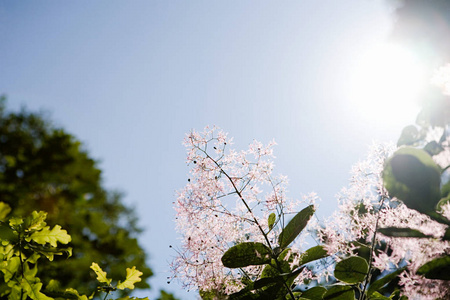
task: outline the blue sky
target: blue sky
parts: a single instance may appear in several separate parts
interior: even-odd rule
[[[151,279],[152,291],[144,293],[154,299],[159,289],[166,289],[183,299],[194,299],[196,294],[183,292],[176,283],[166,284],[168,263],[175,254],[168,246],[178,244],[178,236],[174,230],[172,205],[176,193],[186,182],[188,169],[185,163],[185,150],[181,144],[184,134],[194,128],[201,129],[207,125],[217,125],[235,137],[235,148],[244,149],[254,138],[265,143],[275,138],[276,172],[289,176],[291,198],[315,190],[323,200],[320,213],[326,216],[336,207],[335,195],[347,182],[351,165],[363,158],[373,140],[396,140],[403,126],[413,121],[415,115],[406,115],[396,118],[372,117],[362,114],[352,101],[352,73],[363,54],[386,41],[393,20],[388,2],[380,0],[312,0],[276,2],[270,1],[0,1],[0,93],[7,94],[9,107],[46,111],[57,126],[62,126],[81,140],[92,156],[101,162],[105,186],[125,192],[125,201],[136,208],[141,224],[146,230],[140,242],[147,249],[155,276]]]

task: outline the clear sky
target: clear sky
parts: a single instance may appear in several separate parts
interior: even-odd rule
[[[106,187],[125,191],[125,201],[136,208],[142,227],[146,229],[140,241],[148,252],[155,275],[151,280],[152,291],[142,294],[154,299],[159,289],[166,289],[182,299],[194,299],[196,294],[183,292],[176,282],[166,285],[168,263],[175,254],[168,246],[178,244],[178,236],[174,230],[172,202],[187,180],[188,168],[185,163],[185,150],[181,144],[184,134],[193,128],[200,129],[207,125],[217,125],[235,137],[235,148],[244,149],[254,138],[265,143],[275,138],[276,172],[290,177],[290,196],[296,198],[315,190],[323,200],[318,212],[324,216],[329,215],[336,206],[335,194],[346,184],[351,165],[363,158],[373,140],[385,141],[396,140],[403,126],[413,121],[415,116],[411,114],[395,117],[363,114],[360,103],[378,104],[372,96],[377,87],[357,94],[354,86],[356,70],[365,55],[386,41],[392,22],[391,7],[383,0],[228,1],[14,1],[0,0],[0,92],[7,95],[9,108],[18,108],[23,105],[32,110],[47,111],[56,125],[61,126],[78,137],[93,157],[99,160]]]

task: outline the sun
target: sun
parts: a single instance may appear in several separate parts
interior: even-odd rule
[[[397,46],[385,44],[378,47],[374,48],[355,59],[355,63],[351,72],[350,79],[349,90],[348,94],[353,113],[357,113],[360,117],[368,121],[385,122],[391,124],[408,121],[409,122],[417,114],[418,108],[417,102],[420,92],[429,81],[425,75],[424,69],[420,64],[417,57],[405,49]]]

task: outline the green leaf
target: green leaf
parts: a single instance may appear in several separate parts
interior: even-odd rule
[[[43,228],[42,230],[34,232],[29,238],[39,244],[43,245],[47,243],[54,247],[57,247],[57,242],[59,242],[63,244],[68,244],[71,240],[70,234],[69,236],[67,232],[67,231],[63,229],[62,230],[60,225],[55,225],[53,229],[51,231],[49,226]]]
[[[134,285],[136,282],[140,282],[141,280],[140,276],[144,274],[138,270],[137,270],[135,266],[134,265],[131,269],[129,268],[126,269],[127,275],[125,281],[121,282],[118,283],[117,288],[122,290],[126,288],[130,289],[130,290],[134,289]]]
[[[251,265],[260,265],[268,263],[271,261],[271,251],[268,247],[261,243],[257,242],[245,242],[232,247],[225,252],[221,259],[224,266],[230,268],[238,268],[245,267]]]
[[[327,291],[328,290],[324,287],[320,286],[316,286],[309,289],[302,293],[301,296],[303,298],[314,300],[322,299],[325,294]]]
[[[431,141],[424,147],[424,151],[425,151],[431,156],[437,155],[438,154],[443,151],[444,151],[444,148],[439,144],[435,141]]]
[[[308,249],[300,256],[299,266],[310,262],[316,260],[329,256],[327,252],[322,245],[318,245]]]
[[[370,297],[369,295],[369,300],[390,300],[391,298],[384,296],[378,292],[374,292]]]
[[[434,236],[429,235],[425,235],[425,234],[417,230],[409,228],[408,228],[386,227],[388,228],[381,228],[380,227],[379,232],[387,236],[394,237],[402,237],[423,238],[429,238]]]
[[[43,283],[37,282],[31,282],[25,278],[23,278],[21,282],[21,285],[29,297],[34,300],[52,300],[54,299],[47,296],[41,292],[42,284]]]
[[[280,284],[282,282],[283,278],[279,276],[275,277],[267,277],[261,278],[255,281],[254,284],[253,289],[260,289],[264,287],[276,284]]]
[[[436,210],[440,212],[442,212],[443,206],[448,205],[446,204],[450,203],[450,195],[448,196],[447,196],[441,199],[436,206]]]
[[[104,283],[108,285],[111,283],[112,279],[107,278],[107,273],[103,271],[99,265],[97,263],[93,262],[90,267],[96,274],[97,276],[97,281],[101,282],[99,283]]]
[[[0,240],[3,241],[14,241],[18,239],[18,236],[16,232],[10,227],[6,225],[1,224],[0,227]]]
[[[354,257],[350,257],[339,262],[336,265],[334,273],[335,277],[341,281],[346,283],[353,284],[361,282],[365,279],[369,268],[367,261],[360,257],[356,256]]]
[[[47,213],[42,211],[36,212],[38,211],[33,211],[31,215],[25,219],[25,226],[27,226],[27,230],[29,231],[36,230],[40,230],[44,229],[46,225],[47,225],[45,221],[47,217]]]
[[[330,288],[325,294],[323,298],[323,300],[335,300],[333,299],[340,300],[354,300],[355,298],[355,294],[351,286],[341,285],[335,285]]]
[[[405,145],[412,145],[416,143],[419,140],[420,136],[419,132],[415,126],[413,125],[409,125],[403,129],[400,137],[397,143],[397,147],[399,147]]]
[[[417,274],[422,275],[429,279],[431,279],[450,280],[450,257],[449,255],[434,259],[428,262],[423,265],[417,270]]]
[[[383,173],[384,184],[391,197],[396,197],[401,200],[409,207],[423,213],[433,212],[441,197],[440,192],[440,182],[441,178],[440,169],[434,162],[428,153],[423,150],[407,147],[397,150],[391,158],[387,160]]]
[[[276,217],[275,213],[271,213],[268,218],[268,224],[269,230],[272,230],[275,222],[276,221]]]
[[[285,248],[292,242],[293,242],[298,235],[306,226],[308,222],[314,213],[315,211],[314,206],[310,205],[298,213],[287,225],[280,234],[278,241],[280,248]]]
[[[368,295],[370,296],[376,292],[384,286],[394,279],[406,269],[407,268],[401,268],[381,278],[370,284],[368,291]]]
[[[4,282],[7,282],[11,280],[15,275],[19,268],[20,264],[20,258],[16,256],[8,260],[0,263],[0,269],[4,274]]]
[[[443,238],[442,236],[442,240],[446,241],[450,241],[450,227],[447,227],[446,231],[445,232]]]
[[[3,202],[0,202],[0,221],[3,221],[11,211],[11,207],[7,204]]]

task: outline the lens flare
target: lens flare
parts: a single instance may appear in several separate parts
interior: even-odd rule
[[[418,110],[418,99],[420,92],[430,81],[426,77],[424,69],[420,64],[417,57],[405,49],[391,45],[384,45],[373,49],[355,59],[355,63],[350,78],[350,87],[349,96],[353,110],[363,118],[369,121],[381,121],[391,123],[409,121],[411,117],[416,115]]]

